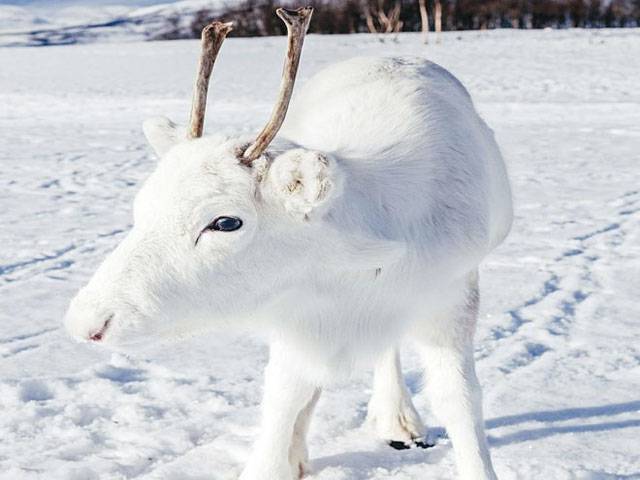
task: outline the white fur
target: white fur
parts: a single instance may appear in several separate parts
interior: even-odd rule
[[[383,439],[411,443],[426,433],[401,377],[399,358],[393,347],[407,337],[416,341],[425,361],[426,379],[435,412],[440,415],[453,442],[461,479],[495,479],[483,431],[480,392],[474,371],[472,341],[477,311],[477,265],[508,233],[512,218],[510,189],[502,159],[492,133],[477,114],[464,87],[443,68],[423,60],[363,58],[333,65],[308,82],[293,102],[281,134],[267,154],[247,168],[238,161],[238,153],[250,138],[207,137],[187,142],[166,118],[145,123],[145,134],[162,159],[141,190],[134,205],[134,228],[72,302],[66,318],[68,330],[85,340],[110,321],[101,342],[108,344],[128,344],[205,328],[240,328],[265,335],[271,341],[271,357],[266,376],[263,429],[242,480],[296,480],[307,465],[305,434],[321,387],[348,375],[353,368],[376,362],[376,379],[368,419]],[[234,232],[205,231],[195,243],[203,228],[220,215],[241,217],[245,225]]]

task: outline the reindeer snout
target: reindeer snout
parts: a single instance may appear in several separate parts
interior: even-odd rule
[[[89,335],[89,340],[97,342],[102,341],[112,320],[114,315],[112,313],[104,322],[103,326],[98,330],[92,334]]]
[[[101,342],[106,338],[115,318],[115,313],[101,306],[99,301],[93,298],[82,289],[72,301],[65,316],[65,325],[68,332],[75,338],[80,341],[86,341]]]

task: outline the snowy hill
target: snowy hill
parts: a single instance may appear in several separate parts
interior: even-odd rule
[[[199,46],[197,41],[75,45],[63,48],[0,48],[0,84],[0,426],[0,480],[236,480],[256,436],[266,347],[255,339],[230,337],[218,332],[176,344],[151,348],[130,358],[69,340],[61,324],[68,301],[130,228],[133,196],[157,163],[142,135],[141,122],[161,113],[183,123],[187,119]],[[418,34],[401,34],[396,42],[381,42],[371,35],[308,36],[299,75],[301,82],[331,62],[358,55],[421,55],[444,65],[467,86],[480,112],[495,132],[512,176],[516,219],[511,235],[481,266],[481,308],[476,346],[478,374],[484,390],[486,424],[496,469],[501,480],[640,480],[640,224],[640,29],[620,30],[506,31],[446,33],[441,44],[423,45]],[[351,382],[326,389],[310,432],[311,474],[307,480],[455,480],[453,452],[437,418],[429,414],[428,391],[419,394],[419,364],[409,344],[404,351],[407,382],[438,443],[433,449],[397,451],[374,439],[363,423],[371,387],[371,372],[357,372]],[[279,83],[285,38],[229,38],[223,47],[214,73],[206,132],[256,130],[268,115]]]
[[[96,41],[125,41],[153,39],[166,32],[171,19],[179,18],[179,28],[188,29],[192,19],[199,10],[206,9],[218,11],[239,1],[237,0],[185,0],[169,3],[165,2],[134,2],[118,5],[108,1],[94,3],[68,1],[56,2],[55,7],[50,4],[39,2],[24,2],[26,5],[0,5],[0,46],[36,46],[84,43]]]

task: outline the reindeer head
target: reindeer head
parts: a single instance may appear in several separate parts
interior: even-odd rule
[[[291,96],[304,38],[312,12],[310,7],[295,11],[277,10],[288,29],[288,48],[279,97],[270,120],[252,143],[243,138],[202,137],[208,82],[218,50],[232,26],[215,22],[203,30],[202,41],[203,48],[194,93],[190,125],[185,131],[163,117],[145,122],[144,130],[150,144],[161,159],[156,169],[143,185],[134,202],[134,226],[127,236],[102,264],[88,284],[72,300],[65,321],[68,330],[77,338],[111,344],[136,343],[149,337],[180,334],[211,325],[217,326],[249,320],[261,321],[255,314],[289,294],[311,277],[328,268],[368,269],[372,272],[399,250],[395,243],[369,240],[357,235],[349,235],[327,222],[326,216],[343,192],[344,175],[334,158],[315,151],[296,148],[277,153],[266,151],[283,122]]]

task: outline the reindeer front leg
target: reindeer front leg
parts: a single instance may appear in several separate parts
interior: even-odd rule
[[[285,349],[278,345],[271,346],[269,363],[265,371],[265,389],[262,407],[262,427],[260,435],[253,448],[248,463],[240,477],[240,480],[298,480],[304,473],[305,462],[306,452],[305,438],[309,417],[319,395],[319,389],[293,372]]]
[[[399,352],[396,348],[392,348],[379,359],[375,368],[374,377],[373,393],[368,408],[367,422],[373,427],[377,436],[396,449],[403,449],[415,446],[426,448],[430,446],[425,439],[426,430],[411,400],[411,394],[405,384],[401,369]]]

